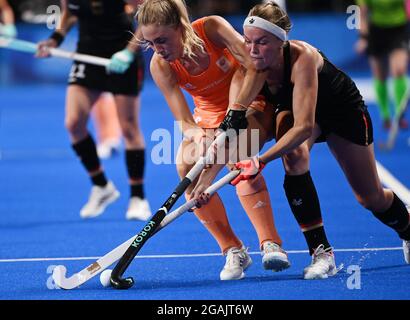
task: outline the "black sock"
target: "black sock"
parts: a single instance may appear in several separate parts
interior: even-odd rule
[[[97,154],[96,147],[95,143],[90,134],[86,138],[72,145],[72,147],[87,171],[90,174],[93,185],[105,186],[107,183],[107,179],[102,171],[95,175],[91,176],[91,173],[98,171],[101,167],[100,161]]]
[[[285,175],[284,184],[284,188],[291,209],[304,235],[309,248],[310,254],[312,254],[317,247],[322,244],[324,245],[325,249],[331,247],[328,241],[323,225],[319,199],[312,179],[309,170],[307,173],[295,176]]]
[[[379,213],[372,211],[375,217],[381,221],[384,224],[395,230],[399,234],[400,238],[406,240],[410,240],[409,214],[409,213],[404,203],[399,199],[394,192],[394,196],[392,204],[389,209],[384,212]],[[407,229],[403,231],[399,231],[407,228]]]
[[[138,197],[142,199],[146,198],[145,197],[143,186],[142,184],[141,184],[130,185],[131,189],[131,197]]]
[[[94,185],[101,186],[106,186],[108,182],[103,172],[101,172],[96,175],[92,176],[91,177],[92,182]]]
[[[304,231],[303,234],[309,247],[309,253],[312,255],[315,249],[321,245],[322,244],[323,244],[325,249],[331,247],[326,237],[325,231],[323,225],[308,231]]]
[[[135,183],[130,183],[130,193],[131,197],[135,196],[144,199],[145,197],[143,185],[143,181],[145,162],[145,149],[138,149],[134,150],[126,150],[126,165],[129,177],[131,181],[138,181]]]

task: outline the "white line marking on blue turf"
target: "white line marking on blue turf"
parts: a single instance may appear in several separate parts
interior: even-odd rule
[[[376,160],[376,165],[379,176],[382,183],[384,185],[388,188],[392,189],[403,202],[408,206],[410,206],[410,190],[405,186],[388,171],[382,164],[377,161]]]
[[[26,262],[33,262],[56,261],[69,261],[92,260],[97,260],[102,257],[68,257],[64,258],[31,258],[9,259],[0,259],[0,263]],[[137,259],[152,259],[181,258],[204,257],[208,257],[221,256],[221,253],[206,253],[202,254],[178,254],[156,255],[146,255],[136,256]],[[386,247],[382,248],[361,248],[339,249],[334,249],[335,252],[353,252],[386,251],[396,251],[403,250],[402,247]],[[308,250],[290,250],[286,252],[289,254],[299,254],[308,253]],[[250,255],[260,255],[260,252],[256,251],[257,252],[249,252]]]

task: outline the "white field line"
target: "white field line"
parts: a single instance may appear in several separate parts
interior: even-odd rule
[[[56,261],[69,261],[92,260],[97,260],[102,257],[74,257],[52,258],[31,258],[9,259],[0,259],[0,263],[27,262],[33,262]],[[178,254],[156,255],[146,255],[136,256],[137,259],[156,259],[179,258],[208,257],[221,256],[221,253],[204,253],[202,254]],[[397,251],[402,250],[402,247],[384,247],[380,248],[360,248],[338,249],[333,250],[336,252],[357,252],[380,251]],[[290,250],[286,252],[289,254],[307,254],[309,250]],[[249,252],[250,255],[259,255],[262,253],[255,251],[257,252]]]
[[[382,184],[388,188],[392,189],[401,200],[408,206],[410,206],[410,190],[405,186],[388,171],[383,165],[376,161],[376,165],[379,176],[382,183]]]

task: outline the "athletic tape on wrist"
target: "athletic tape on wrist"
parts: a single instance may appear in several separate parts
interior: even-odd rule
[[[246,18],[244,22],[243,27],[249,26],[252,27],[256,27],[264,30],[271,33],[283,41],[287,41],[288,37],[286,31],[280,27],[262,18],[255,16],[251,16]]]

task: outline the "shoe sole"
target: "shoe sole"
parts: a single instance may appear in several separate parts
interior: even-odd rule
[[[115,201],[120,197],[120,193],[117,191],[115,191],[112,195],[105,200],[104,205],[101,205],[101,209],[91,215],[87,215],[85,216],[80,213],[80,216],[85,219],[92,218],[96,217],[100,215],[104,212],[108,205],[109,205]]]
[[[245,273],[243,271],[240,276],[236,278],[226,278],[220,277],[220,280],[223,281],[239,280],[243,279],[245,277]]]
[[[128,211],[126,214],[126,219],[129,220],[146,221],[150,220],[148,219],[153,215],[151,214],[147,216],[144,216],[144,217],[132,214],[128,214]]]
[[[305,273],[304,275],[304,279],[307,280],[321,280],[326,279],[337,274],[338,270],[339,269],[335,268],[324,274],[314,273]]]
[[[290,267],[290,264],[285,254],[272,254],[268,260],[262,261],[264,269],[267,270],[271,270],[274,272],[278,272],[286,269]]]

